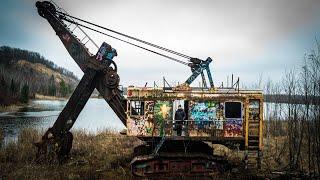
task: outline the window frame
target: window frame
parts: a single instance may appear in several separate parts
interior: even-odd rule
[[[243,108],[244,110],[243,106],[243,102],[241,101],[225,101],[224,104],[224,118],[227,119],[243,119],[243,113],[244,115]],[[240,117],[227,117],[226,114],[226,106],[227,108],[226,103],[240,103]]]

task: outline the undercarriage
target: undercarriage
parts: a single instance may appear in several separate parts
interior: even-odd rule
[[[215,174],[221,174],[230,169],[230,165],[225,157],[213,155],[213,149],[207,144],[203,142],[199,141],[178,141],[171,140],[163,142],[157,153],[155,151],[156,147],[152,144],[140,145],[134,149],[134,154],[135,156],[131,163],[131,170],[133,175],[142,177],[169,176],[207,176]]]

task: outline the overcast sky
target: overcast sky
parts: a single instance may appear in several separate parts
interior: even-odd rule
[[[320,23],[320,0],[267,0],[263,1],[251,0],[220,1],[214,0],[94,0],[87,1],[65,0],[56,0],[57,3],[72,15],[133,36],[200,59],[213,58],[213,63],[211,67],[215,83],[219,84],[226,79],[227,75],[240,76],[242,84],[249,84],[256,83],[261,75],[265,79],[279,80],[285,70],[297,67],[303,63],[303,56],[315,46],[315,36],[319,37]],[[36,51],[55,63],[73,72],[78,76],[82,76],[81,70],[71,58],[47,21],[38,15],[35,6],[35,0],[2,0],[0,6],[0,45],[6,45]],[[183,82],[190,74],[188,67],[104,36],[89,33],[99,46],[104,41],[110,44],[118,51],[118,56],[113,60],[117,62],[121,79],[121,84],[143,86],[147,81],[151,85],[155,81],[161,84],[163,75],[171,82],[178,81]],[[92,47],[92,53],[96,53]]]

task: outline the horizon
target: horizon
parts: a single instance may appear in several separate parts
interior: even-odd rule
[[[276,82],[281,80],[285,71],[290,69],[302,67],[304,56],[315,47],[315,39],[320,28],[320,14],[317,10],[320,5],[320,1],[286,1],[282,2],[274,1],[264,1],[256,2],[247,0],[235,3],[228,1],[201,1],[197,3],[190,1],[166,1],[155,1],[151,2],[140,0],[135,2],[125,1],[107,1],[83,2],[74,6],[75,1],[57,1],[57,4],[75,16],[121,32],[197,58],[204,59],[210,56],[213,60],[211,69],[216,87],[220,85],[223,80],[225,84],[228,76],[231,80],[231,74],[240,78],[240,85],[250,86],[256,84],[261,78],[265,80],[269,79]],[[0,23],[5,25],[0,28],[0,35],[1,45],[24,49],[37,52],[57,65],[71,71],[80,79],[83,73],[72,59],[47,21],[38,15],[34,0],[20,2],[15,0],[8,2],[4,2],[0,8],[1,12]],[[96,40],[98,47],[104,40],[113,46],[118,52],[118,56],[114,59],[119,68],[120,83],[126,86],[132,85],[142,86],[147,82],[152,85],[154,80],[161,85],[163,75],[170,83],[177,82],[182,82],[191,74],[190,69],[160,57],[127,45],[104,36],[99,36],[90,32],[89,35]],[[200,79],[196,80],[193,85],[197,85]]]

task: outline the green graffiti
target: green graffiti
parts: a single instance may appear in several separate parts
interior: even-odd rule
[[[146,127],[146,132],[149,134],[153,133],[152,132],[152,128],[150,127]]]
[[[157,127],[159,127],[159,131],[161,137],[162,136],[164,135],[164,128],[165,120],[172,120],[172,102],[168,101],[156,101],[155,104],[154,108],[155,122]]]

